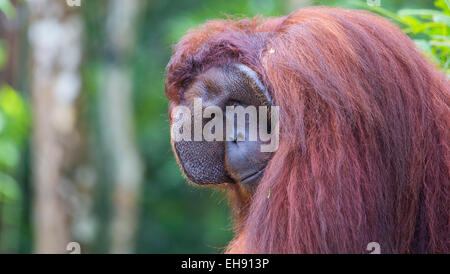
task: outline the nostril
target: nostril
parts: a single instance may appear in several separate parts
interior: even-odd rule
[[[230,135],[227,135],[226,138],[226,140],[224,141],[236,143],[237,141],[237,140],[234,136]]]
[[[226,141],[231,142],[232,142],[236,143],[237,141],[237,133],[235,129],[233,132],[226,131]]]
[[[245,134],[241,131],[240,130],[237,134],[237,139],[236,137],[235,142],[238,141],[245,141]]]

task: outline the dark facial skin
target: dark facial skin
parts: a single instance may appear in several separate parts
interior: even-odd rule
[[[172,145],[181,168],[188,180],[196,184],[203,185],[230,183],[238,183],[248,190],[254,189],[264,173],[265,168],[273,153],[261,152],[260,148],[263,143],[259,138],[259,127],[258,131],[258,141],[249,141],[248,127],[247,125],[245,141],[184,141],[176,142],[172,141]],[[258,106],[271,106],[272,102],[268,93],[259,80],[255,72],[245,66],[237,64],[213,67],[197,76],[182,98],[180,105],[188,107],[192,114],[191,121],[194,122],[194,98],[202,98],[203,107],[214,106],[221,108],[225,117],[226,106],[255,106],[258,111]],[[210,119],[203,118],[203,127]],[[224,120],[223,132],[226,133]]]

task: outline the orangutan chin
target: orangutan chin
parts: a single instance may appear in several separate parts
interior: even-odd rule
[[[188,32],[175,47],[173,55],[168,65],[165,92],[170,101],[171,126],[174,122],[173,110],[180,105],[191,109],[195,99],[202,99],[205,105],[214,105],[224,109],[229,106],[279,106],[279,146],[275,152],[260,152],[258,140],[172,141],[172,146],[181,169],[188,181],[197,185],[220,186],[228,191],[235,218],[235,236],[227,248],[227,253],[365,253],[369,242],[379,242],[382,253],[449,253],[449,135],[450,111],[449,80],[422,55],[411,39],[386,20],[369,12],[320,7],[299,9],[286,17],[210,21]]]

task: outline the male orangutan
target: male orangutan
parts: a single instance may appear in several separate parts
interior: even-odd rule
[[[379,242],[382,253],[449,253],[449,154],[450,111],[449,80],[422,55],[413,42],[395,26],[378,16],[362,11],[320,7],[300,9],[285,17],[210,21],[199,28],[189,31],[176,46],[167,68],[166,94],[170,101],[171,125],[176,118],[171,112],[180,105],[192,110],[194,99],[202,99],[204,106],[214,105],[223,109],[230,105],[253,106],[279,106],[279,146],[274,152],[262,152],[257,145],[263,141],[213,140],[171,141],[179,165],[188,181],[198,185],[221,186],[228,191],[235,218],[235,237],[227,248],[227,253],[366,253],[367,243]]]

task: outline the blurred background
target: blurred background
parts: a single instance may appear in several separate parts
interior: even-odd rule
[[[211,19],[233,16],[279,16],[308,5],[325,5],[372,10],[390,19],[410,35],[429,58],[449,74],[449,0],[370,0],[366,1],[250,0],[64,0],[0,0],[0,253],[70,253],[66,246],[71,242],[80,243],[82,253],[220,253],[232,237],[232,222],[224,193],[194,187],[186,183],[178,169],[170,148],[167,110],[168,102],[164,94],[165,67],[170,57],[172,47],[188,29]]]

